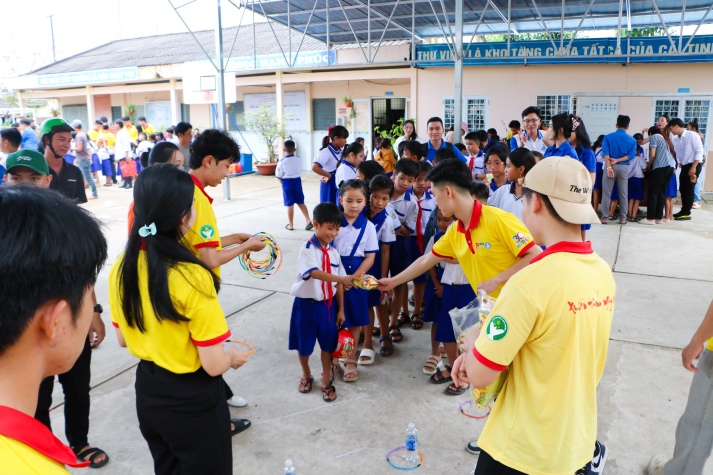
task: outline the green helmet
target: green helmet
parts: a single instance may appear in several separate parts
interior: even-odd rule
[[[48,134],[60,132],[73,132],[74,130],[68,122],[63,119],[59,118],[52,118],[45,121],[41,124],[40,131],[41,138]]]

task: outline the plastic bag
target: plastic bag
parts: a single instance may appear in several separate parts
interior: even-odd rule
[[[457,344],[460,346],[468,330],[475,326],[482,327],[482,325],[487,318],[495,303],[495,299],[486,294],[482,289],[478,289],[478,294],[476,298],[463,308],[455,308],[449,311]]]

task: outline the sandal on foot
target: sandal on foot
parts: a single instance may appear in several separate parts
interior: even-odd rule
[[[372,336],[379,336],[380,334],[380,327],[376,326],[374,326],[372,332]]]
[[[289,224],[286,224],[285,227],[286,230],[293,231],[294,229],[294,227],[290,227]]]
[[[358,361],[358,365],[370,365],[374,363],[376,354],[373,349],[363,348],[360,353]]]
[[[88,447],[83,450],[79,452],[75,452],[77,459],[83,462],[90,461],[89,468],[97,469],[106,465],[109,461],[109,456],[103,450],[96,447]],[[100,462],[95,462],[95,458],[96,459],[102,455],[106,457]]]
[[[460,395],[466,392],[469,388],[469,386],[458,386],[453,383],[452,383],[445,389],[445,393],[449,395]]]
[[[408,313],[404,312],[399,312],[398,316],[397,317],[396,323],[399,328],[406,324],[410,322],[410,317]]]
[[[310,230],[314,229],[314,227],[312,223],[310,221],[310,223],[306,225],[305,229],[306,231],[310,231]]]
[[[298,387],[298,391],[301,393],[305,394],[311,392],[313,385],[314,378],[315,377],[311,376],[307,379],[300,378],[300,383]]]
[[[393,355],[394,351],[393,342],[391,337],[382,337],[378,340],[381,344],[380,351],[380,355],[383,357],[388,357]],[[389,344],[384,344],[387,343]]]
[[[430,377],[429,381],[434,384],[441,384],[448,383],[452,381],[452,377],[450,374],[451,369],[449,365],[445,365],[445,369],[450,372],[448,377],[444,376],[440,368],[437,368],[434,374]]]
[[[391,338],[394,343],[398,343],[402,341],[403,341],[403,336],[399,329],[399,325],[391,325],[393,326],[389,326],[389,333]]]
[[[246,419],[231,419],[231,423],[234,425],[234,429],[231,430],[231,437],[240,433],[246,430],[251,426],[251,422]]]
[[[355,361],[346,361],[345,364],[343,379],[344,382],[355,382],[359,380],[358,363]],[[355,370],[349,370],[347,365],[353,365]]]
[[[440,366],[442,366],[441,357],[434,355],[430,355],[423,367],[423,373],[430,375],[433,375]]]
[[[411,319],[411,325],[412,329],[416,330],[420,330],[423,327],[424,323],[421,314],[415,313],[414,313]]]
[[[329,386],[322,388],[321,389],[323,397],[324,402],[333,402],[337,397],[336,391],[335,387],[331,384]]]

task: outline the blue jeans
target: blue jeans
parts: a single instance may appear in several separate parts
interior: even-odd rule
[[[84,178],[87,182],[91,188],[92,195],[97,198],[98,196],[95,182],[91,174],[90,167],[91,169],[91,160],[75,160],[76,166],[80,169],[82,173]]]
[[[702,187],[701,180],[697,180],[697,181],[694,188],[694,203],[700,203],[701,201],[701,189]]]

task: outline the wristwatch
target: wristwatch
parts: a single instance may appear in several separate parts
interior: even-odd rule
[[[94,307],[94,313],[97,313],[102,314],[103,312],[103,308],[100,304],[96,304]]]

